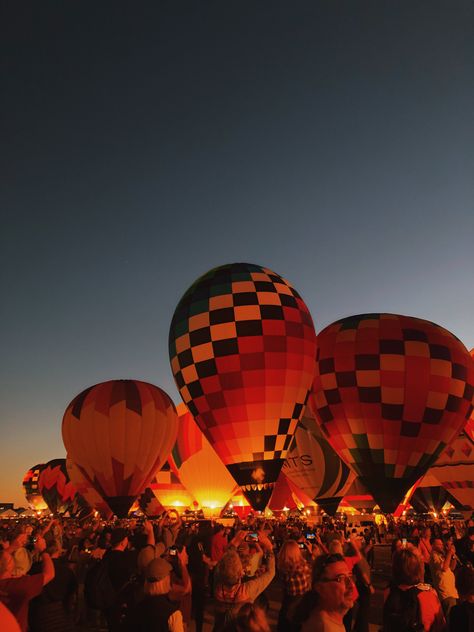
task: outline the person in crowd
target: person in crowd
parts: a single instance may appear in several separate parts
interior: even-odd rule
[[[206,606],[209,576],[209,572],[215,565],[211,558],[211,549],[212,527],[209,521],[199,521],[197,533],[191,538],[188,549],[189,565],[189,573],[191,578],[192,590],[192,617],[195,622],[196,632],[202,632],[204,621],[204,610]]]
[[[183,619],[178,603],[170,598],[171,584],[171,573],[173,569],[170,563],[161,557],[155,557],[148,565],[145,571],[144,598],[127,615],[124,628],[132,632],[154,632],[158,631],[184,632]]]
[[[312,589],[306,593],[294,612],[290,612],[291,630],[303,632],[345,632],[344,617],[354,604],[353,578],[349,568],[343,557],[340,553],[322,555],[316,558],[313,564],[312,577]]]
[[[433,584],[439,596],[446,619],[449,620],[449,613],[452,607],[455,605],[458,598],[458,593],[456,588],[454,571],[456,567],[455,547],[452,543],[448,541],[446,548],[441,538],[434,538],[432,542],[432,551],[430,561],[430,570]]]
[[[345,544],[339,539],[332,540],[328,547],[328,554],[334,554],[343,555],[345,561],[351,573],[353,572],[354,567],[362,558],[360,551],[360,543],[356,535],[353,532]],[[350,632],[352,628],[352,621],[354,612],[352,606],[344,616],[344,624],[346,632]],[[359,595],[355,584],[353,581],[352,586],[354,604],[357,600]]]
[[[273,552],[273,545],[264,532],[259,531],[259,543],[265,553],[265,564],[266,570],[258,576],[245,582],[242,581],[244,573],[241,560],[237,552],[234,548],[225,553],[218,565],[215,590],[215,624],[214,631],[219,632],[234,619],[241,605],[246,602],[253,603],[258,596],[265,590],[275,576],[275,560]]]
[[[228,627],[227,625],[225,632],[271,632],[271,630],[264,608],[254,603],[246,603],[241,606],[235,619]]]
[[[449,632],[473,632],[474,628],[474,570],[472,567],[464,566],[458,569],[456,575],[456,586],[459,596],[459,603],[453,607],[450,613],[449,622]]]
[[[38,537],[34,545],[34,551],[41,557],[42,563],[41,573],[30,575],[24,575],[20,577],[15,576],[15,565],[13,557],[9,552],[5,550],[0,552],[0,599],[9,609],[16,618],[22,631],[27,632],[29,604],[32,599],[40,594],[44,586],[54,579],[55,573],[54,566],[50,556],[46,551],[46,543],[43,538]]]
[[[296,541],[291,539],[284,542],[278,554],[278,573],[283,585],[283,591],[278,620],[277,632],[285,632],[289,629],[290,625],[288,618],[288,610],[301,599],[302,596],[311,589],[311,567],[302,554],[302,550]]]
[[[430,527],[426,527],[422,530],[420,540],[419,538],[418,548],[424,564],[424,581],[429,583],[432,579],[431,577],[430,566],[430,562],[432,550],[431,539],[432,532]]]
[[[360,552],[361,556],[358,562],[354,565],[353,570],[358,595],[357,604],[357,608],[353,630],[355,632],[369,632],[369,621],[371,602],[371,598],[375,591],[371,582],[371,567],[366,556],[367,546],[364,546],[365,540],[361,535],[361,543]],[[373,549],[370,547],[369,552]]]
[[[384,604],[383,619],[383,626],[384,632],[400,632],[400,630],[409,629],[419,630],[425,632],[445,632],[446,624],[441,604],[435,590],[428,585],[423,583],[424,573],[424,564],[419,552],[414,546],[410,545],[405,548],[395,552],[392,561],[392,583]]]
[[[474,566],[474,526],[468,526],[466,534],[463,537],[456,541],[455,545],[457,556],[462,564]]]
[[[76,594],[77,586],[77,581],[74,574],[67,565],[67,561],[63,556],[56,540],[46,549],[53,562],[55,573],[54,579],[44,586],[40,595],[30,602],[30,632],[72,632],[73,626],[71,611],[72,602]]]
[[[135,557],[128,549],[129,542],[127,529],[120,527],[116,527],[111,534],[111,549],[105,553],[102,563],[106,563],[109,578],[115,593],[114,603],[105,609],[104,613],[107,623],[110,632],[115,632],[120,629],[124,609],[125,599],[125,593],[136,568],[136,562]]]
[[[20,577],[28,573],[32,564],[32,556],[26,547],[29,536],[24,526],[18,526],[11,535],[10,543],[7,549],[12,556],[15,564],[14,572],[14,576]]]
[[[211,541],[211,559],[217,564],[223,556],[228,545],[228,540],[225,534],[225,529],[223,525],[219,524],[215,526],[213,535]]]
[[[176,540],[179,532],[182,526],[182,521],[179,514],[174,508],[168,511],[165,511],[158,524],[158,539],[164,543],[167,549],[176,544]]]

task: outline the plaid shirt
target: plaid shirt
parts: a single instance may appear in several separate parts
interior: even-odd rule
[[[311,589],[311,576],[312,572],[309,564],[306,563],[290,572],[284,573],[282,575],[282,579],[284,583],[286,594],[290,596],[299,596],[304,594]]]

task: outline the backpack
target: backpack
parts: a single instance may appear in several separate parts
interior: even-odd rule
[[[84,584],[84,594],[87,605],[91,608],[103,611],[116,605],[118,595],[111,582],[107,560],[97,560],[89,569],[86,574]]]
[[[422,591],[415,586],[406,590],[402,590],[396,586],[392,586],[384,606],[383,613],[383,632],[422,632],[424,628],[421,619],[421,612],[418,594]]]

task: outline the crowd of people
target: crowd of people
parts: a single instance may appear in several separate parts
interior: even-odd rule
[[[183,521],[177,511],[170,510],[156,520],[127,519],[108,523],[96,518],[81,523],[71,519],[7,521],[0,525],[0,631],[71,632],[78,630],[107,630],[111,632],[180,632],[187,629],[202,632],[206,611],[213,614],[214,632],[270,632],[268,588],[275,581],[280,588],[277,632],[368,632],[374,593],[373,579],[376,544],[391,545],[392,571],[390,580],[382,584],[379,576],[377,589],[384,594],[382,631],[474,632],[474,522],[389,520],[380,530],[375,523],[364,528],[351,527],[345,522],[330,520],[316,527],[306,524],[301,518],[270,520],[251,515],[243,522],[237,519],[232,527],[208,520]]]

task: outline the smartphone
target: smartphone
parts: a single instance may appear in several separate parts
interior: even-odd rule
[[[309,540],[314,540],[316,536],[315,537],[315,533],[311,532],[307,532],[305,535],[306,539]]]
[[[405,548],[406,548],[407,543],[407,539],[405,538],[403,538],[402,541],[402,547]]]
[[[175,546],[173,546],[169,548],[169,552],[170,556],[176,556],[177,554],[177,547]]]
[[[304,542],[299,542],[298,545],[300,549],[305,550],[306,548],[306,546]]]
[[[253,532],[249,532],[247,536],[246,534],[245,541],[250,542],[248,541],[258,542],[259,538],[257,533]]]

